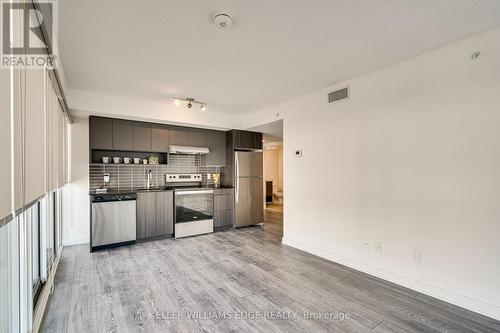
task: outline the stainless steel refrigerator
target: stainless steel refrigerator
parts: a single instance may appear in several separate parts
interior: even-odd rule
[[[235,202],[235,227],[240,227],[259,224],[263,223],[263,206],[264,202],[263,191],[263,157],[262,152],[252,151],[235,151]]]

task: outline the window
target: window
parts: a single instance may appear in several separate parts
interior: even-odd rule
[[[41,272],[41,230],[41,208],[40,210],[41,203],[39,202],[31,207],[31,236],[32,258],[32,276],[33,298],[33,304],[36,305],[37,300],[42,287]]]
[[[19,237],[19,227],[18,218],[16,218],[7,224],[0,227],[0,281],[3,281],[0,284],[0,332],[15,332],[19,330],[19,324],[20,320],[19,313],[19,303],[20,297],[19,290],[19,245],[18,241]]]

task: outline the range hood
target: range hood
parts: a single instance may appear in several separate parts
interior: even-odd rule
[[[208,154],[209,152],[209,148],[205,147],[182,146],[174,145],[170,145],[169,148],[169,153],[174,154],[180,154],[195,155]]]

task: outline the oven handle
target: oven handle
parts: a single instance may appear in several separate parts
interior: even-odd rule
[[[197,194],[213,194],[213,190],[195,190],[191,191],[175,191],[175,195],[178,196],[190,195]]]

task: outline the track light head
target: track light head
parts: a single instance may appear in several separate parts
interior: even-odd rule
[[[177,105],[181,105],[182,102],[187,102],[186,107],[188,108],[186,109],[191,109],[194,104],[196,104],[200,106],[201,111],[205,111],[207,107],[206,104],[206,103],[198,101],[193,98],[181,98],[178,97],[174,98],[174,104]]]

